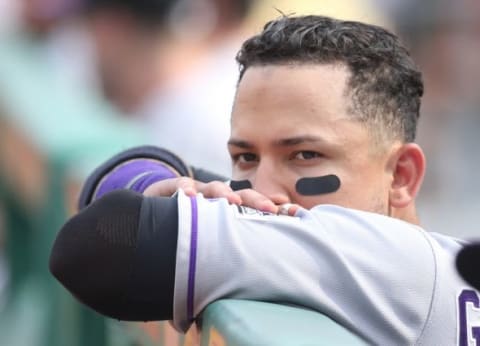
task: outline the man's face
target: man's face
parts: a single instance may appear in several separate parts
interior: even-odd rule
[[[377,149],[366,127],[348,113],[347,83],[349,71],[343,65],[314,65],[284,66],[269,65],[248,68],[239,85],[232,112],[232,127],[229,150],[233,160],[233,180],[249,179],[254,189],[275,201],[280,196],[287,197],[290,202],[309,208],[319,204],[332,204],[385,214],[389,212],[389,189],[392,182],[392,173],[388,167],[389,151]],[[335,192],[323,195],[303,196],[296,191],[295,184],[299,178],[324,176],[331,174],[338,176],[341,182],[340,188]]]

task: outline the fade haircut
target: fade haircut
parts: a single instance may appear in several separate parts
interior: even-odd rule
[[[421,98],[423,94],[423,84],[421,74],[412,60],[409,53],[394,34],[380,27],[353,21],[344,21],[322,16],[283,16],[267,23],[261,33],[245,41],[237,56],[237,61],[240,66],[239,82],[248,68],[253,66],[282,65],[338,64],[346,66],[350,73],[346,93],[350,100],[348,111],[356,118],[370,128],[377,140],[401,140],[405,142],[413,142],[415,138]]]

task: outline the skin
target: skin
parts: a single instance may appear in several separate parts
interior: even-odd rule
[[[182,178],[156,183],[146,190],[146,195],[165,195],[173,192],[180,187],[189,194],[201,192],[208,197],[226,197],[231,202],[277,213],[281,204],[290,203],[297,205],[289,208],[289,214],[294,214],[298,206],[311,208],[319,204],[331,204],[388,215],[418,224],[414,200],[422,181],[425,169],[425,160],[421,149],[415,144],[393,139],[384,143],[378,143],[368,128],[348,112],[349,99],[347,85],[350,71],[341,64],[311,65],[273,65],[250,67],[245,73],[238,87],[231,118],[231,137],[228,144],[233,166],[233,180],[249,179],[253,188],[234,192],[221,183],[202,184],[187,178]],[[342,184],[337,192],[314,196],[302,196],[295,191],[295,182],[302,177],[312,177],[333,174],[340,178]]]

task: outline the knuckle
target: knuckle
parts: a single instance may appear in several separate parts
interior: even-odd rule
[[[189,177],[179,177],[181,178],[177,178],[177,186],[182,187],[189,187],[193,185],[194,183],[193,179]]]
[[[214,193],[227,193],[231,191],[231,189],[225,184],[221,182],[217,181],[213,181],[206,184],[206,188],[208,188],[208,190]]]

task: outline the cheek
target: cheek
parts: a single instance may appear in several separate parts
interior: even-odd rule
[[[378,192],[378,184],[372,184],[365,182],[359,183],[347,179],[341,180],[340,187],[336,192],[313,196],[304,196],[295,192],[292,199],[296,203],[308,209],[321,204],[330,204],[345,207],[364,210],[376,210],[381,199],[381,196]]]
[[[377,170],[369,173],[365,172],[356,176],[352,179],[345,182],[340,189],[338,198],[343,206],[350,207],[356,209],[379,213],[383,214],[388,208],[388,198],[389,190],[387,184],[385,184],[385,176],[380,174]]]
[[[232,163],[232,174],[231,176],[232,180],[251,180],[250,176],[252,175],[247,173],[249,172],[244,171],[237,171]]]
[[[232,180],[237,180],[239,181],[243,180],[247,180],[251,183],[254,184],[257,173],[257,167],[252,167],[248,169],[239,169],[236,165],[232,163],[232,174],[231,176]]]

